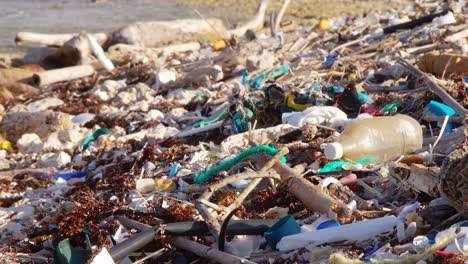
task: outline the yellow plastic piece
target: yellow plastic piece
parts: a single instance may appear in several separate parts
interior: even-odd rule
[[[6,151],[13,152],[13,150],[11,142],[7,140],[6,140],[2,142],[1,149],[8,150]]]
[[[318,25],[319,29],[324,31],[329,29],[330,28],[330,24],[328,20],[324,19],[320,20],[320,21]]]
[[[312,104],[296,104],[294,100],[295,100],[295,97],[293,96],[289,96],[287,100],[287,103],[288,107],[292,108],[298,111],[302,111],[312,106]]]
[[[226,42],[223,40],[218,40],[220,41],[216,41],[213,45],[214,46],[212,46],[215,51],[219,51],[224,49],[225,47],[226,49]]]
[[[177,188],[176,184],[171,180],[169,179],[159,179],[155,181],[155,189],[161,191],[168,192],[176,190]]]

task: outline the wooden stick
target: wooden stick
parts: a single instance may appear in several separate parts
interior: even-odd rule
[[[257,10],[256,16],[251,20],[244,25],[236,29],[232,30],[229,31],[230,35],[234,35],[238,37],[243,36],[247,30],[256,30],[263,27],[264,20],[265,18],[265,14],[267,7],[269,4],[270,0],[262,0]]]
[[[47,34],[28,32],[18,32],[15,38],[15,42],[17,45],[21,45],[25,43],[36,44],[51,46],[62,46],[66,42],[75,37],[79,33],[65,34]],[[107,41],[109,37],[106,33],[96,33],[92,35],[101,45]]]
[[[461,39],[468,38],[468,28],[461,31],[451,35],[448,36],[443,40],[449,42],[454,42]]]
[[[223,208],[222,207],[207,200],[203,199],[198,199],[198,203],[199,202],[204,205],[209,207],[219,212],[222,212],[223,210]]]
[[[446,104],[453,108],[460,116],[468,115],[468,111],[462,106],[454,99],[443,89],[439,86],[431,79],[430,79],[428,75],[415,67],[410,63],[404,59],[400,58],[397,58],[398,62],[412,73],[425,79],[425,82],[433,92],[441,98],[444,102]]]
[[[282,182],[286,183],[288,191],[304,203],[305,207],[309,210],[314,211],[333,217],[348,217],[351,215],[351,211],[341,202],[335,200],[327,194],[323,192],[320,188],[314,185],[309,181],[305,179],[294,170],[284,163],[278,162],[272,167],[281,177]],[[258,164],[264,164],[267,162],[268,156],[266,155],[253,156],[254,161]]]
[[[251,264],[255,264],[255,263],[243,258],[238,257],[218,250],[195,242],[185,238],[177,237],[172,239],[173,244],[177,247],[191,252],[201,257],[207,258],[216,261],[220,263],[228,263],[245,264],[243,263]],[[151,226],[132,220],[124,216],[120,216],[116,218],[121,224],[127,228],[134,229],[141,231],[146,229],[151,228]]]
[[[14,177],[15,175],[22,174],[41,175],[47,174],[47,175],[56,173],[57,171],[56,169],[52,167],[47,167],[49,168],[30,169],[21,169],[6,171],[0,171],[0,176],[9,176]]]
[[[237,197],[236,201],[229,206],[228,206],[226,212],[230,212],[241,205],[242,203],[253,190],[262,180],[264,178],[258,178],[253,180],[243,192]],[[263,165],[259,172],[259,173],[263,173],[265,172],[274,166],[279,161],[281,157],[289,153],[289,149],[287,148],[283,148],[273,157]]]
[[[212,185],[201,195],[199,199],[205,200],[209,200],[214,193],[215,192],[223,187],[236,181],[241,180],[252,178],[269,178],[278,179],[279,181],[279,176],[274,172],[270,170],[271,171],[257,172],[249,172],[237,174],[226,178]]]
[[[278,32],[280,29],[280,24],[283,17],[291,1],[292,0],[284,0],[283,4],[279,12],[275,22],[275,27],[274,25],[275,32]]]
[[[197,201],[195,204],[195,206],[198,211],[205,221],[208,227],[210,232],[213,236],[215,238],[216,242],[219,240],[219,236],[221,228],[221,227],[216,217],[211,214],[205,205]]]
[[[369,84],[363,87],[367,92],[397,92],[407,90],[409,89],[405,86],[387,86],[379,85]]]
[[[54,83],[63,81],[67,81],[81,78],[86,77],[92,75],[95,71],[93,67],[89,65],[82,65],[76,66],[69,67],[53,70],[38,72],[33,75],[33,81],[36,86],[40,86]]]
[[[350,41],[346,43],[340,45],[331,50],[330,53],[331,54],[336,53],[334,52],[339,51],[344,48],[350,46],[357,44],[366,40],[371,36],[368,35],[366,35],[362,37],[352,41]]]
[[[235,256],[204,245],[195,242],[185,238],[180,237],[172,238],[172,243],[177,247],[191,252],[201,257],[210,259],[219,263],[232,264],[255,264],[255,263],[246,259]]]
[[[417,54],[426,53],[435,50],[439,50],[448,49],[452,47],[452,45],[450,44],[430,44],[422,46],[411,48],[406,49],[406,52],[410,54],[417,55]]]
[[[441,116],[424,116],[423,119],[430,122],[443,122],[445,118],[446,117]],[[449,117],[449,122],[451,122],[460,123],[460,124],[464,122],[464,118],[466,117],[456,116],[452,116],[454,117]]]

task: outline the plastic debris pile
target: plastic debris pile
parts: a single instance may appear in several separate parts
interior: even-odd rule
[[[268,1],[262,1],[256,17],[244,26],[231,30],[212,19],[141,22],[110,33],[52,35],[23,32],[18,34],[16,42],[43,44],[22,58],[0,65],[0,256],[2,263],[190,263],[197,260],[231,263],[466,263],[468,251],[468,110],[468,10],[463,1],[450,1],[442,3],[418,1],[398,11],[352,17],[307,21],[301,24],[281,20],[282,12],[270,19],[270,27],[263,27]]]

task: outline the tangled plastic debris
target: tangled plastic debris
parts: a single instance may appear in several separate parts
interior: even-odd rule
[[[417,1],[392,12],[370,13],[366,16],[322,19],[313,25],[280,20],[282,15],[270,19],[271,29],[263,28],[268,0],[263,0],[254,19],[237,29],[227,30],[218,19],[161,21],[136,23],[110,33],[86,34],[43,34],[24,32],[18,34],[17,42],[42,44],[46,53],[36,57],[37,49],[10,65],[0,66],[0,258],[3,263],[186,263],[211,261],[231,263],[466,263],[468,251],[468,127],[467,8],[462,1],[433,2]]]

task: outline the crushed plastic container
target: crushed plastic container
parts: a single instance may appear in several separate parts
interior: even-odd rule
[[[414,119],[405,115],[395,115],[397,116],[379,117],[361,120],[352,124],[343,131],[338,140],[338,142],[327,144],[325,148],[325,155],[327,159],[334,160],[344,158],[355,161],[367,157],[372,157],[379,161],[391,160],[421,148],[423,141],[422,130],[419,123]]]
[[[290,124],[297,127],[301,127],[314,124],[326,124],[333,123],[339,120],[347,120],[347,115],[337,107],[329,106],[313,106],[301,112],[297,112],[285,113],[282,114],[282,124]]]

